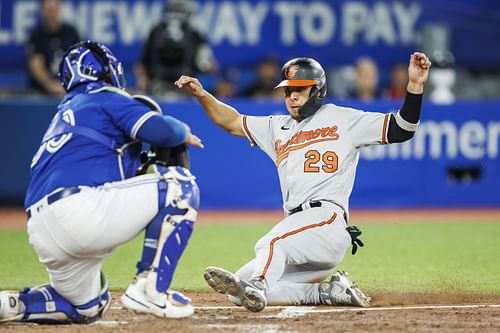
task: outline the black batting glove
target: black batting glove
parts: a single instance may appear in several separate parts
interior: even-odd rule
[[[358,238],[362,233],[360,229],[356,226],[350,226],[346,228],[351,238],[352,250],[352,255],[355,255],[357,251],[358,247],[363,247],[364,243],[359,239]]]

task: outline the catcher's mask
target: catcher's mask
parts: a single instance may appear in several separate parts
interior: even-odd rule
[[[303,87],[312,86],[308,101],[299,109],[299,114],[303,119],[312,116],[321,106],[326,95],[326,77],[325,72],[321,65],[314,59],[305,57],[301,57],[290,60],[282,66],[281,77],[282,81],[274,88],[285,87]]]
[[[91,41],[82,41],[73,45],[66,51],[64,56],[59,65],[59,71],[58,75],[61,83],[65,90],[69,92],[73,88],[81,84],[96,82],[100,80],[118,88],[125,88],[125,79],[123,67],[121,63],[104,44]]]

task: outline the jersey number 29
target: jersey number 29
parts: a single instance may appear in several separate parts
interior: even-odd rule
[[[321,169],[326,173],[335,173],[338,169],[338,157],[336,153],[331,151],[327,151],[322,154],[316,150],[310,150],[305,153],[304,172],[311,173],[316,173],[320,172],[320,167],[319,164],[322,164]],[[317,163],[321,161],[321,159],[322,163]]]

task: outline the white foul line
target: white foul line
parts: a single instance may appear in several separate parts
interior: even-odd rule
[[[302,310],[309,313],[323,313],[346,312],[371,311],[405,310],[434,309],[457,309],[464,308],[462,309],[477,308],[500,308],[500,304],[471,304],[467,305],[424,305],[420,306],[378,307],[363,308],[359,307],[351,308],[322,308],[307,306],[268,306],[264,309],[275,310],[300,311]],[[248,311],[245,309],[240,307],[230,306],[201,306],[199,307],[195,307],[195,310],[241,310]]]
[[[412,306],[380,307],[360,308],[362,307],[344,308],[323,308],[319,309],[318,307],[310,306],[267,306],[264,310],[274,310],[291,311],[309,313],[331,313],[348,312],[371,311],[383,311],[406,310],[440,309],[459,309],[492,308],[500,308],[500,304],[470,304],[466,305],[432,305]],[[196,306],[194,310],[222,310],[245,311],[249,311],[244,308],[233,306]],[[119,306],[112,306],[111,309],[116,310],[123,309]]]

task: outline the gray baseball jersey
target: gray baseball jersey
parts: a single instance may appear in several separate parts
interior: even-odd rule
[[[379,144],[387,144],[387,132],[389,120],[389,114],[373,112],[366,112],[350,108],[340,107],[333,104],[325,104],[312,116],[297,123],[290,115],[261,117],[253,116],[242,116],[242,126],[251,144],[259,146],[277,165],[285,210],[288,211],[310,200],[328,200],[340,205],[347,214],[348,208],[348,199],[352,191],[357,163],[359,158],[359,148],[364,145]]]

